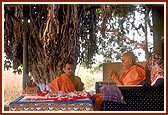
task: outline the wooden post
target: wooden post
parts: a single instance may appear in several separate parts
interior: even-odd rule
[[[28,73],[28,49],[27,36],[28,28],[27,30],[28,23],[27,19],[24,19],[23,24],[23,89],[25,89],[27,85],[30,85],[30,79]]]
[[[162,37],[166,37],[164,35],[164,30],[165,32],[164,27],[164,6],[162,5],[153,5],[152,8],[153,13],[152,11],[153,23],[153,31],[154,47],[154,51],[158,53],[163,57],[164,57],[164,44],[162,40]]]

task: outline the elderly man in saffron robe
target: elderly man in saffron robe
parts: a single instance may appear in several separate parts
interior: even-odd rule
[[[72,73],[73,65],[70,63],[66,63],[64,67],[63,66],[63,71],[64,73],[53,80],[49,85],[52,91],[56,91],[56,92],[60,91],[65,92],[82,91],[84,89],[84,85],[80,78],[77,76],[72,75]]]
[[[108,74],[108,76],[114,81],[115,85],[138,85],[142,83],[146,78],[145,69],[143,66],[136,64],[136,59],[135,55],[131,52],[127,52],[122,55],[122,64],[126,69],[124,73],[123,73],[121,77],[120,78],[119,74],[114,73],[116,72],[110,71]],[[100,110],[101,108],[100,109],[102,102],[102,93],[98,93],[94,95],[93,94],[92,98],[94,101],[94,110]]]
[[[145,70],[143,66],[136,64],[136,59],[135,55],[131,52],[127,52],[123,54],[122,59],[122,64],[126,69],[124,73],[123,73],[121,77],[116,74],[112,71],[109,72],[108,75],[115,83],[117,85],[136,85],[140,84],[146,79]]]

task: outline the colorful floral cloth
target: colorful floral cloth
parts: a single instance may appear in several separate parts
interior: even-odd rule
[[[89,93],[85,91],[74,91],[76,92],[71,92],[67,93],[63,92],[50,92],[42,96],[34,95],[23,95],[14,100],[15,101],[10,102],[9,106],[9,110],[12,111],[93,111],[93,100],[89,99],[91,98]]]
[[[152,87],[156,82],[157,80],[161,78],[162,79],[164,79],[164,64],[161,56],[157,53],[153,53],[153,55],[152,53],[148,60],[146,66],[149,71],[150,71],[150,75],[151,85]]]

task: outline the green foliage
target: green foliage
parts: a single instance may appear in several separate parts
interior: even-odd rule
[[[4,64],[7,69],[13,66],[11,62],[17,62],[15,69],[16,68],[23,64],[22,57],[22,35],[20,35],[22,26],[21,25],[17,34],[21,37],[16,40],[14,36],[16,31],[17,30],[13,30],[13,26],[15,23],[15,19],[22,19],[22,14],[30,14],[32,15],[27,15],[31,20],[29,32],[29,45],[31,42],[32,46],[28,48],[32,51],[31,56],[31,60],[39,62],[44,64],[43,60],[50,57],[50,61],[53,60],[51,68],[54,70],[58,69],[54,66],[57,64],[60,66],[59,62],[60,57],[66,57],[66,60],[75,60],[75,65],[80,64],[87,68],[91,68],[96,62],[95,55],[103,55],[104,61],[102,62],[110,62],[120,60],[122,53],[129,50],[133,51],[142,47],[136,44],[135,45],[134,36],[138,34],[144,37],[147,28],[145,28],[145,19],[150,19],[144,17],[145,13],[145,4],[81,4],[77,4],[77,8],[75,11],[76,5],[66,5],[68,4],[61,5],[57,4],[54,8],[53,19],[54,20],[50,21],[52,28],[46,28],[47,32],[46,36],[47,41],[43,43],[42,40],[38,40],[44,33],[47,22],[48,9],[52,6],[49,4],[31,4],[29,5],[16,5],[20,11],[16,11],[16,9],[7,6],[6,4],[5,9],[5,39],[5,52],[10,60],[6,60]],[[133,31],[132,38],[126,38],[126,35],[130,34]],[[20,10],[25,7],[28,8],[30,12],[25,12],[25,10]],[[77,17],[78,18],[74,19],[74,12],[77,10]],[[140,40],[140,45],[144,44],[144,39]],[[65,31],[56,33],[60,28]],[[67,44],[73,44],[70,42],[73,41],[74,45],[69,47]],[[11,15],[13,13],[19,13],[15,17]],[[14,52],[15,50],[15,59],[11,57]],[[8,45],[13,47],[15,49],[8,49]],[[50,67],[48,60],[45,66]],[[140,17],[137,19],[136,17],[137,13]],[[15,41],[16,45],[12,45],[13,41]],[[72,52],[68,52],[69,49],[73,49]],[[95,69],[101,68],[101,64],[99,67],[95,67]],[[34,55],[36,51],[39,56]],[[57,22],[59,22],[59,28],[57,26]],[[43,54],[39,54],[43,49]],[[60,47],[61,46],[65,46],[65,49]],[[31,67],[34,62],[32,62],[30,66]],[[73,26],[78,25],[78,28]],[[40,59],[35,57],[43,58],[44,59]],[[70,16],[68,12],[72,13]],[[33,47],[38,46],[37,49]],[[68,39],[72,36],[71,40]],[[42,69],[40,67],[38,71]],[[17,70],[19,73],[20,69]],[[68,43],[64,45],[63,43]],[[64,39],[67,38],[67,41]],[[145,14],[149,16],[151,15]],[[58,45],[59,47],[55,47]],[[62,52],[60,55],[60,51]],[[39,74],[38,72],[35,73]],[[36,60],[33,59],[36,58]]]
[[[12,68],[12,64],[10,60],[9,59],[5,59],[4,62],[4,69],[10,70],[8,69]]]

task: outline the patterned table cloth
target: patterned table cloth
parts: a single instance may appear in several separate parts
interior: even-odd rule
[[[56,102],[53,100],[41,100],[38,96],[38,99],[35,99],[29,100],[27,98],[25,102],[25,98],[28,97],[23,95],[19,97],[9,104],[9,110],[12,111],[93,111],[93,101],[90,99],[80,99],[74,100],[63,102]]]

